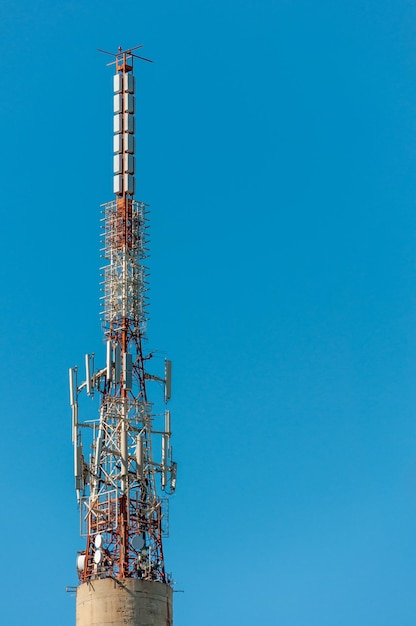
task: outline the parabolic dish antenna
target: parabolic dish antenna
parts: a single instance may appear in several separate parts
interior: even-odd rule
[[[94,554],[94,562],[95,564],[99,564],[101,562],[102,558],[102,551],[99,549],[97,549]]]
[[[97,549],[101,548],[103,544],[103,540],[102,535],[98,534],[97,534],[94,541],[95,548]]]
[[[77,556],[76,563],[77,570],[80,572],[84,570],[85,560],[86,557],[85,554],[82,554]]]
[[[140,551],[143,547],[145,542],[143,536],[144,535],[137,535],[133,537],[132,542],[133,547],[136,551]]]

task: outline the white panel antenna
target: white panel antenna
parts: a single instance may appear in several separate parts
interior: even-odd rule
[[[121,93],[123,89],[123,75],[119,73],[118,73],[114,75],[113,79],[114,89],[114,93]]]
[[[165,359],[165,402],[169,401],[171,397],[171,390],[172,368],[172,361]]]
[[[134,154],[135,150],[135,139],[133,135],[129,134],[125,134],[123,137],[124,141],[125,151],[128,153]]]
[[[171,410],[167,409],[165,411],[165,432],[170,438],[171,432],[171,424],[170,411]]]
[[[161,485],[163,490],[165,489],[167,481],[167,469],[168,447],[168,439],[167,435],[162,435],[162,457],[161,462],[162,468]]]
[[[83,479],[83,462],[82,445],[74,445],[74,466],[75,486],[76,490],[80,490],[84,488],[82,477]]]
[[[116,384],[120,383],[121,377],[121,350],[120,346],[117,342],[114,347],[114,381]]]
[[[135,192],[135,180],[134,176],[128,173],[125,173],[124,178],[124,190],[126,194],[133,195]]]
[[[111,340],[107,340],[106,345],[106,375],[107,381],[111,381],[112,380],[113,368],[113,351],[112,342]]]
[[[125,353],[123,356],[123,377],[125,389],[130,390],[132,389],[132,355],[129,353]]]
[[[140,478],[143,478],[143,440],[141,435],[138,435],[136,439],[136,459],[137,473]]]
[[[176,488],[176,484],[177,468],[177,463],[175,462],[172,463],[171,472],[171,491],[174,492]]]
[[[70,399],[70,403],[72,407],[76,402],[77,396],[77,369],[76,367],[74,368],[70,368],[69,371],[69,381]]]
[[[122,113],[123,109],[123,99],[121,94],[116,94],[114,97],[114,101],[113,110],[115,114]]]
[[[93,384],[92,375],[94,371],[94,354],[86,354],[85,357],[86,378],[86,382],[87,394],[89,395],[93,395]]]
[[[125,101],[124,111],[133,114],[135,111],[135,96],[131,94],[126,94]]]
[[[78,405],[79,404],[75,403],[72,406],[72,441],[74,445],[77,443],[78,435]]]
[[[114,134],[113,145],[113,149],[115,153],[119,154],[123,152],[123,136],[118,134],[116,134],[115,136]]]
[[[135,77],[131,74],[125,74],[124,79],[125,80],[124,85],[125,91],[128,93],[134,93],[135,91]]]

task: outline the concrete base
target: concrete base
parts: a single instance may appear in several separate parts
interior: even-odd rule
[[[172,626],[173,622],[172,609],[172,589],[169,585],[157,582],[135,579],[126,579],[118,581],[108,578],[84,583],[77,588],[76,603],[76,626]]]

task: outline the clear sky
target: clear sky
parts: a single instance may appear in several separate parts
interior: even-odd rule
[[[86,351],[104,359],[99,314],[99,205],[112,199],[112,69],[95,48],[114,50],[145,43],[143,54],[156,62],[138,66],[138,198],[151,205],[151,273],[149,345],[174,361],[172,413],[174,455],[179,464],[178,490],[170,505],[170,538],[165,545],[167,568],[175,578],[175,626],[414,626],[416,610],[416,3],[409,0],[217,0],[208,1],[0,0],[2,183],[0,321],[1,325],[0,464],[2,484],[1,622],[10,626],[75,625],[75,601],[64,587],[76,584],[75,555],[82,548],[73,479],[67,368],[83,361]]]

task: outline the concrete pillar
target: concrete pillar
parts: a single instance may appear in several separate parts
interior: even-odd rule
[[[158,582],[130,578],[116,581],[110,578],[104,578],[81,584],[77,589],[76,600],[76,626],[172,626],[173,622],[172,609],[172,589],[169,585]]]

